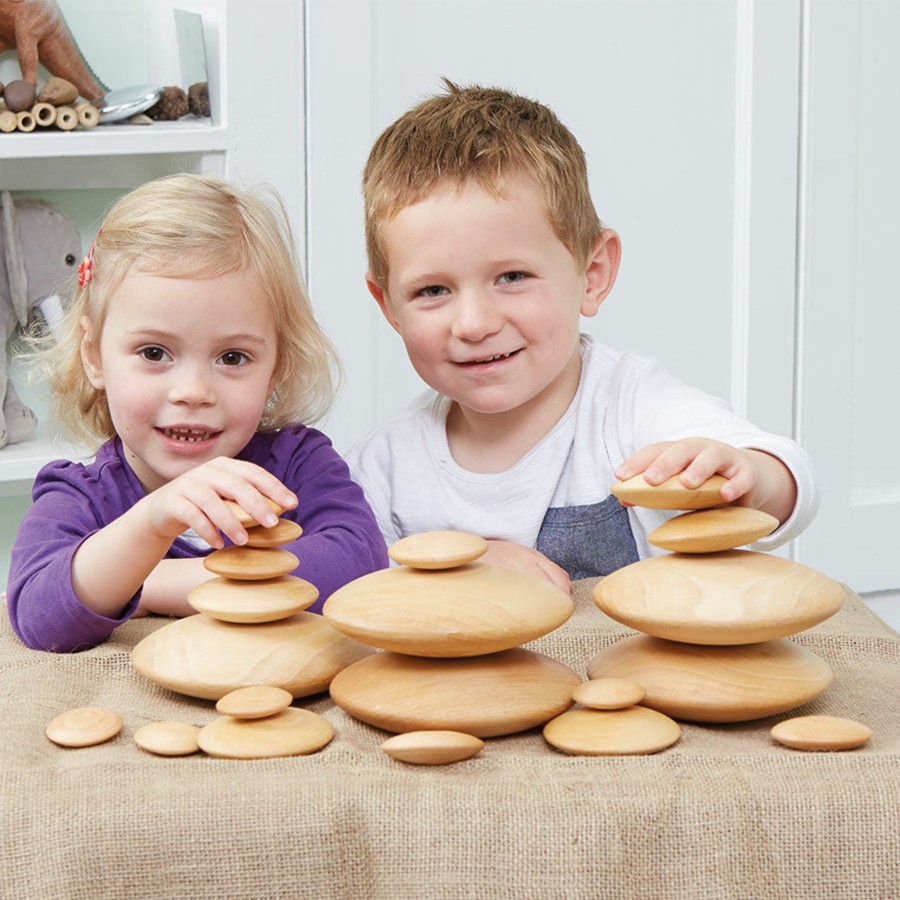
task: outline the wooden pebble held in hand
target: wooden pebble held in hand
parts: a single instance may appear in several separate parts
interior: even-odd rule
[[[68,710],[47,723],[45,733],[48,739],[61,746],[76,748],[91,746],[105,742],[118,734],[122,727],[122,721],[119,715],[105,708],[93,707],[85,707]]]
[[[776,724],[771,730],[772,737],[781,744],[794,749],[810,751],[840,751],[858,748],[866,743],[872,735],[871,730],[864,724],[845,718],[823,715],[812,715],[792,718]]]
[[[713,476],[697,488],[688,488],[683,485],[678,474],[657,485],[651,485],[644,478],[643,473],[631,478],[614,484],[610,489],[611,493],[620,500],[634,505],[648,508],[670,510],[693,510],[719,506],[726,503],[721,494],[721,489],[727,479],[717,475]]]
[[[395,735],[382,743],[381,748],[386,754],[397,760],[408,763],[423,765],[441,765],[457,762],[474,757],[484,748],[484,743],[480,738],[462,732],[443,730],[423,730]]]

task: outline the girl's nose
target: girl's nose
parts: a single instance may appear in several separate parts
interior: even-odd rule
[[[208,405],[214,402],[214,395],[210,379],[205,374],[197,368],[181,367],[174,377],[168,393],[169,401],[173,403],[191,405]]]
[[[459,293],[454,309],[453,320],[451,324],[451,332],[454,337],[467,341],[477,341],[497,332],[502,328],[503,321],[502,316],[492,299],[472,290],[471,292]]]

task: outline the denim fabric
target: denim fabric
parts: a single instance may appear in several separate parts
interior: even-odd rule
[[[604,500],[590,505],[549,508],[545,516],[536,543],[536,549],[563,568],[573,580],[605,575],[634,562],[639,558],[627,511],[615,496],[611,495]]]

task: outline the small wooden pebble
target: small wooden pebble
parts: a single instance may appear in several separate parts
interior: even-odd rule
[[[648,542],[657,547],[671,551],[685,553],[706,553],[730,550],[759,540],[774,531],[779,525],[777,518],[762,511],[748,507],[727,506],[690,512],[674,517],[651,531],[647,538]]]
[[[727,479],[717,475],[713,476],[697,488],[687,488],[680,482],[680,475],[676,475],[657,485],[651,485],[644,478],[643,473],[615,484],[610,489],[612,494],[621,500],[641,507],[658,509],[689,510],[712,507],[722,505],[726,502],[721,495],[721,488]]]
[[[263,548],[280,546],[298,539],[302,534],[302,527],[294,521],[286,519],[279,519],[277,525],[270,527],[258,526],[247,528],[247,546]]]
[[[241,525],[246,528],[253,527],[261,524],[257,521],[238,504],[233,501],[228,500],[224,503],[236,517]],[[268,498],[265,499],[276,516],[280,515],[285,509]]]
[[[303,755],[317,751],[330,742],[334,735],[333,727],[327,719],[311,711],[291,707],[275,715],[263,719],[243,720],[225,716],[215,720],[201,729],[199,737],[200,747],[209,755],[223,758],[250,759]]]
[[[68,710],[55,718],[47,724],[45,731],[47,738],[56,744],[67,747],[85,747],[102,743],[117,735],[122,727],[122,719],[114,712],[100,707],[87,707]]]
[[[154,722],[137,729],[134,734],[135,743],[142,749],[156,755],[172,757],[183,756],[193,754],[199,750],[198,736],[200,731],[199,727],[183,722],[170,720]]]
[[[214,551],[204,558],[204,565],[209,571],[226,578],[249,581],[263,580],[283,576],[295,570],[299,564],[299,559],[289,551],[277,548],[258,548],[231,546]]]
[[[257,580],[249,584],[244,580],[218,577],[202,583],[188,594],[188,602],[195,609],[221,621],[246,624],[253,624],[277,621],[291,616],[309,607],[318,597],[318,589],[308,581],[292,575],[284,575],[277,578]]]
[[[776,724],[771,730],[772,737],[778,742],[793,749],[812,751],[836,751],[854,749],[863,745],[870,739],[872,732],[867,726],[856,721],[844,718],[824,715],[813,715],[792,718]]]
[[[544,726],[543,735],[546,741],[556,748],[573,755],[638,755],[655,753],[670,746],[680,739],[681,729],[677,722],[660,712],[639,706],[633,706],[626,709],[606,711],[576,708],[567,711],[553,719]]]
[[[599,678],[589,680],[576,685],[572,693],[575,702],[589,708],[604,710],[610,710],[626,708],[639,703],[645,697],[645,691],[643,687],[635,682],[626,679],[610,678]]]
[[[419,569],[436,570],[453,568],[468,564],[483,555],[488,547],[487,541],[479,536],[465,532],[445,530],[419,533],[411,535],[396,542],[389,548],[389,556],[397,563]]]
[[[289,707],[293,700],[293,696],[283,688],[267,685],[252,685],[229,692],[216,703],[216,710],[222,714],[238,719],[258,719],[273,715]]]
[[[385,753],[393,758],[403,762],[422,765],[441,765],[461,761],[477,755],[484,747],[484,741],[473,735],[451,730],[422,730],[395,735],[382,743],[381,748]]]

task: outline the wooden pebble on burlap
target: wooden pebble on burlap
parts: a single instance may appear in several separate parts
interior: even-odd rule
[[[474,561],[486,552],[488,545],[486,540],[474,534],[457,531],[445,530],[419,533],[404,538],[391,545],[388,552],[391,559],[400,564],[420,569],[435,570],[454,568]]]
[[[292,552],[278,548],[257,548],[237,546],[230,546],[212,552],[203,559],[204,566],[210,571],[225,578],[247,581],[265,580],[280,577],[294,571],[299,566],[299,559]]]
[[[293,699],[292,695],[284,689],[269,685],[250,685],[228,693],[218,700],[215,707],[219,713],[239,719],[259,719],[278,713],[290,706]]]
[[[613,678],[597,678],[582,682],[574,687],[572,694],[573,700],[585,707],[602,710],[612,710],[626,708],[639,703],[645,697],[645,691],[642,686],[630,680]]]
[[[690,510],[706,508],[722,505],[726,503],[721,494],[721,487],[727,481],[724,477],[717,475],[713,476],[697,488],[687,488],[680,482],[680,475],[673,476],[658,485],[651,485],[644,478],[643,473],[629,479],[618,482],[610,488],[611,493],[619,499],[637,506],[656,509],[675,510]]]
[[[199,751],[198,739],[200,727],[183,722],[167,720],[151,723],[141,727],[134,734],[134,741],[142,749],[150,753],[161,756],[174,757],[190,755]]]
[[[651,531],[647,537],[649,543],[662,549],[683,553],[707,553],[724,551],[752,543],[773,532],[779,524],[776,518],[760,510],[747,507],[725,506],[685,513],[674,517]]]
[[[97,707],[85,707],[68,710],[56,717],[47,724],[45,731],[47,738],[58,745],[73,748],[91,746],[105,742],[118,734],[123,724],[119,715],[108,709]]]
[[[246,546],[261,548],[276,547],[294,541],[302,535],[302,527],[294,521],[286,519],[279,519],[277,524],[271,527],[257,526],[247,528],[248,539]]]
[[[190,605],[195,609],[221,621],[253,624],[276,621],[289,617],[309,607],[318,597],[318,589],[308,581],[292,575],[284,575],[277,578],[249,582],[219,577],[204,582],[189,593],[187,598]]]
[[[573,755],[635,755],[655,753],[670,746],[679,740],[682,730],[676,721],[661,713],[638,705],[624,709],[605,711],[593,709],[572,709],[553,719],[544,726],[543,735],[546,741],[556,748]]]
[[[838,751],[858,748],[863,745],[870,739],[872,732],[866,725],[850,719],[824,715],[813,715],[792,718],[778,723],[770,730],[773,739],[790,748],[809,751]]]
[[[199,743],[202,750],[212,756],[237,759],[257,759],[308,754],[319,750],[330,742],[335,734],[330,722],[321,715],[308,710],[291,707],[271,716],[261,719],[236,719],[229,716],[224,716],[203,727],[200,732]]]
[[[423,765],[442,765],[461,761],[476,756],[484,747],[484,741],[472,735],[456,731],[440,730],[423,730],[395,735],[382,743],[381,748],[386,754],[397,760],[408,763]]]

